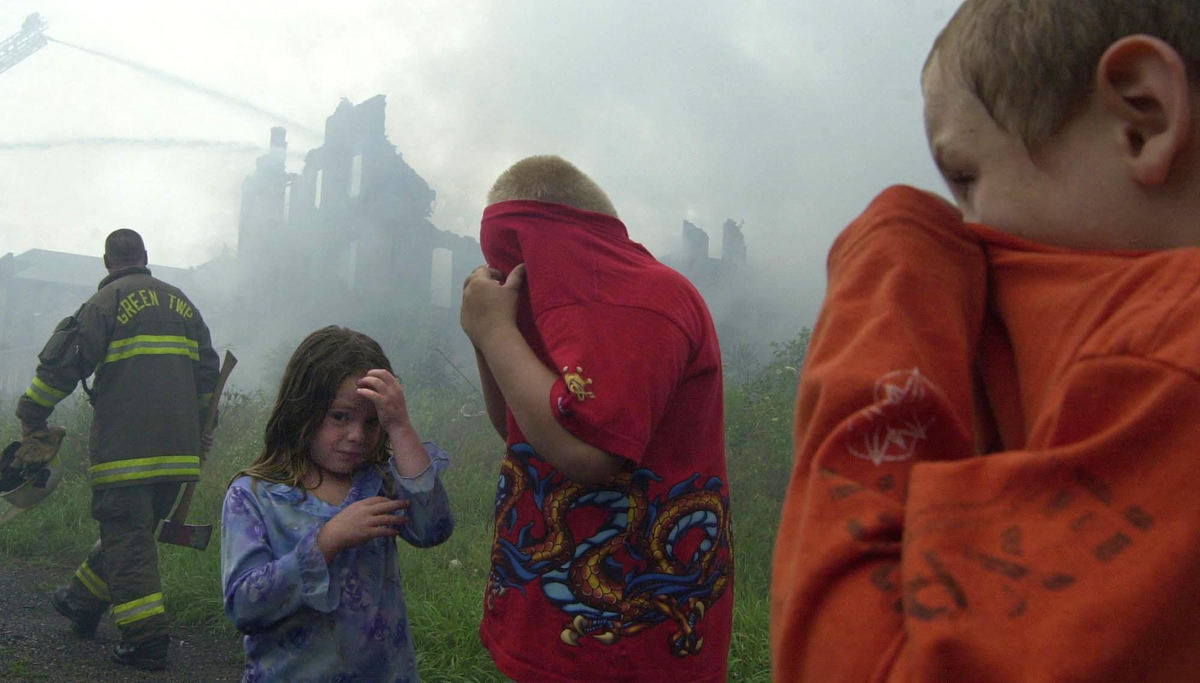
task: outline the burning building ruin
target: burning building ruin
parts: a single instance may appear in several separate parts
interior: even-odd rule
[[[216,346],[235,350],[248,367],[279,365],[298,339],[315,328],[336,323],[371,333],[396,357],[411,358],[412,364],[442,367],[455,355],[469,365],[469,345],[458,327],[459,285],[483,259],[477,240],[436,228],[430,220],[437,194],[407,162],[385,134],[385,96],[378,95],[355,105],[344,99],[326,120],[323,144],[306,152],[301,169],[290,171],[286,129],[271,128],[269,147],[243,182],[237,233],[237,248],[195,268],[179,269],[151,264],[152,272],[183,288],[197,302],[213,332]],[[58,320],[76,309],[106,273],[99,257],[35,250],[0,258],[0,392],[11,395],[28,384],[40,348]],[[744,324],[745,306],[724,304],[737,300],[747,252],[740,223],[724,222],[721,257],[710,258],[707,233],[685,220],[681,251],[662,259],[697,284],[709,302],[720,330],[731,330]]]

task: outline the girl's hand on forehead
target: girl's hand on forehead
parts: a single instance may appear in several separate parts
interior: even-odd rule
[[[392,462],[401,476],[408,477],[417,476],[429,466],[429,459],[408,414],[405,395],[398,379],[384,369],[371,369],[357,383],[356,394],[371,400],[375,406],[379,424],[388,433],[392,455]]]
[[[399,379],[384,369],[372,369],[357,381],[357,394],[371,400],[375,407],[380,424],[386,430],[409,428],[411,425],[404,393]]]

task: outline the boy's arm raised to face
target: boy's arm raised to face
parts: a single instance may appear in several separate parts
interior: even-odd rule
[[[909,486],[916,463],[969,458],[974,452],[972,433],[972,384],[974,355],[982,318],[986,276],[982,249],[961,230],[958,214],[942,200],[911,188],[893,188],[884,192],[838,239],[830,253],[827,295],[807,352],[797,400],[794,469],[785,502],[775,551],[771,596],[772,657],[775,680],[878,680],[906,636],[906,617],[898,607],[914,587],[901,579]]]
[[[1144,317],[1076,352],[1069,367],[1053,379],[1021,433],[1022,448],[973,456],[969,386],[983,269],[970,263],[970,244],[954,247],[950,219],[930,224],[914,206],[886,193],[839,240],[831,254],[828,295],[809,348],[799,392],[796,425],[796,463],[780,525],[772,576],[772,656],[775,681],[822,680],[1072,680],[1103,681],[1190,680],[1200,668],[1200,556],[1196,445],[1200,440],[1200,391],[1193,330],[1200,305],[1188,297],[1164,318]],[[1196,287],[1184,278],[1170,277],[1176,291]],[[1140,306],[1130,315],[1152,316],[1154,307]],[[1147,344],[1157,355],[1140,355]]]
[[[478,370],[487,413],[490,421],[501,438],[506,440],[507,436],[506,402],[498,386],[485,357],[477,347],[475,351]]]
[[[488,399],[484,369],[489,372],[502,398],[501,407],[507,404],[522,432],[536,452],[568,478],[579,483],[598,483],[608,480],[618,472],[622,464],[621,458],[590,445],[574,436],[558,423],[551,410],[549,396],[558,376],[542,363],[521,334],[516,323],[518,293],[524,281],[524,264],[513,269],[504,282],[499,282],[499,272],[485,267],[476,268],[464,285],[461,319],[463,328],[481,357],[481,380],[485,385],[485,394],[493,424],[497,421],[492,412],[494,397]]]

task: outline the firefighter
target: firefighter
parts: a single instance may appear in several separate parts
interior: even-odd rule
[[[154,535],[157,522],[168,515],[183,482],[198,480],[202,445],[202,419],[217,378],[219,361],[199,311],[180,289],[151,276],[143,240],[136,231],[121,228],[106,237],[104,263],[108,271],[97,292],[72,315],[61,321],[40,353],[35,378],[18,401],[17,412],[25,439],[48,430],[47,421],[55,406],[82,383],[94,408],[89,444],[90,466],[87,473],[92,490],[92,516],[99,524],[99,538],[68,584],[51,595],[54,607],[71,621],[72,630],[80,637],[91,637],[109,607],[121,636],[112,653],[117,661],[150,671],[166,668],[169,638]],[[94,373],[93,386],[89,389],[86,379]]]

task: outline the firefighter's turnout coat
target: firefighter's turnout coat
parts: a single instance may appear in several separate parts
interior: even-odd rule
[[[61,321],[38,357],[39,362],[33,382],[18,401],[17,415],[24,423],[43,423],[57,404],[74,390],[76,384],[96,374],[90,394],[94,409],[89,448],[90,455],[89,482],[96,489],[176,481],[195,481],[199,478],[202,415],[216,383],[219,361],[200,313],[179,289],[151,276],[149,268],[137,266],[115,270],[100,282],[99,289],[77,312]]]

